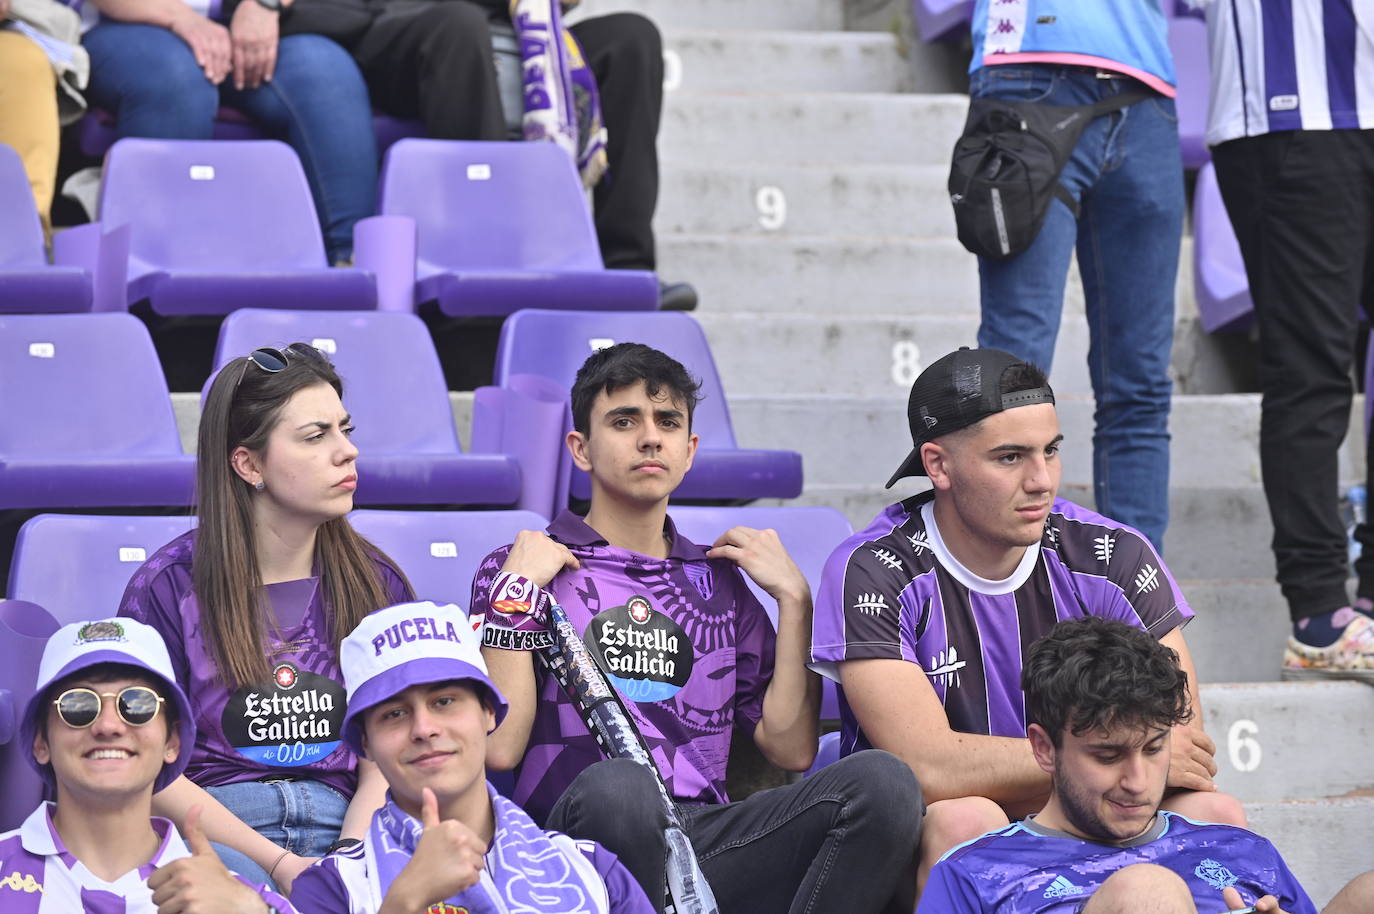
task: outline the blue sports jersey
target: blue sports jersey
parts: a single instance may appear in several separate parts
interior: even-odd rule
[[[1144,834],[1120,845],[1097,844],[1037,824],[1031,819],[1015,823],[952,849],[933,868],[916,914],[965,914],[970,911],[1003,914],[1070,914],[1079,910],[1099,886],[1116,871],[1133,864],[1152,863],[1170,870],[1185,880],[1201,913],[1225,911],[1221,890],[1234,885],[1247,905],[1267,894],[1274,895],[1287,914],[1316,914],[1316,909],[1269,840],[1239,827],[1195,822],[1169,812],[1159,812],[1155,825]]]
[[[1167,95],[1171,95],[1175,80],[1172,58],[1167,41],[1167,22],[1160,0],[1114,0],[1108,3],[1079,0],[977,0],[972,19],[973,54],[969,71],[988,65],[1037,61],[1097,66],[1133,75]]]

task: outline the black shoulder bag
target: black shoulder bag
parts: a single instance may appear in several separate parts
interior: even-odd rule
[[[1078,216],[1078,205],[1058,179],[1085,127],[1095,118],[1149,98],[1148,91],[1128,91],[1088,106],[1060,106],[985,98],[972,99],[963,134],[954,147],[948,188],[955,215],[959,240],[972,253],[992,259],[1005,259],[1023,251],[1033,242],[1043,223],[1051,200],[1057,196]]]

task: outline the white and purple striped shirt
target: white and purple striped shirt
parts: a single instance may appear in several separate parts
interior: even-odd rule
[[[0,835],[0,911],[10,914],[157,914],[147,880],[158,867],[191,854],[170,819],[152,817],[150,821],[162,842],[149,862],[108,882],[95,875],[65,847],[50,817],[54,804],[42,803],[17,829]],[[236,877],[259,893],[264,902],[283,914],[295,914],[295,909],[281,896]]]
[[[1214,145],[1236,138],[1288,130],[1374,129],[1374,0],[1190,0],[1197,7],[1205,7],[1210,39],[1211,91],[1207,144]]]

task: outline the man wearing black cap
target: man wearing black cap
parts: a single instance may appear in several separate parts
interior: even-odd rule
[[[1056,497],[1061,475],[1058,452],[1062,440],[1052,392],[1042,371],[1001,350],[963,348],[934,362],[914,382],[908,408],[913,449],[886,485],[906,476],[929,476],[933,489],[890,506],[831,554],[816,598],[811,667],[842,685],[842,754],[870,747],[883,748],[906,760],[922,784],[929,807],[921,833],[921,881],[945,850],[1042,807],[1050,785],[1025,739],[1026,715],[1019,681],[1023,651],[1062,619],[1094,615],[1138,625],[1178,652],[1197,709],[1196,675],[1181,630],[1193,613],[1147,538],[1128,527]],[[1199,713],[1175,734],[1165,808],[1208,821],[1245,824],[1238,801],[1215,790],[1214,745],[1202,730]]]

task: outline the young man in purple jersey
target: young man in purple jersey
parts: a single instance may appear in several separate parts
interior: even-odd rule
[[[1089,615],[1060,623],[1028,650],[1021,676],[1029,721],[1027,733],[1036,763],[1051,779],[1050,797],[1038,813],[957,847],[934,866],[917,914],[1087,914],[1169,912],[1214,914],[1247,906],[1272,914],[1315,914],[1316,908],[1270,842],[1241,827],[1197,822],[1160,809],[1169,777],[1171,741],[1192,715],[1189,679],[1174,651],[1133,625]],[[1359,880],[1327,909],[1328,914],[1365,912]]]
[[[479,637],[460,608],[420,601],[381,609],[366,617],[342,642],[339,661],[348,687],[348,706],[341,733],[354,751],[376,763],[388,784],[387,802],[373,815],[365,837],[308,868],[293,882],[292,901],[302,914],[406,914],[450,912],[485,914],[516,910],[529,914],[651,914],[653,908],[640,887],[614,856],[595,844],[538,828],[524,812],[486,781],[484,764],[487,740],[507,712],[506,701],[489,679],[481,657]]]
[[[295,914],[287,900],[263,886],[255,886],[225,869],[199,825],[199,808],[189,811],[186,842],[169,819],[152,816],[152,795],[177,779],[185,768],[195,732],[190,702],[176,684],[168,653],[160,634],[144,623],[124,618],[71,623],[58,630],[47,642],[40,663],[37,686],[21,717],[19,743],[57,801],[41,803],[19,828],[0,835],[0,909],[9,914],[225,914]]]
[[[679,363],[646,346],[625,342],[594,353],[580,369],[572,391],[573,430],[566,440],[574,462],[591,476],[592,495],[585,519],[565,511],[544,531],[527,531],[485,560],[473,583],[472,614],[484,616],[484,653],[493,679],[510,703],[510,713],[489,744],[488,763],[495,769],[518,767],[514,797],[537,819],[574,837],[595,839],[617,854],[655,901],[664,898],[666,814],[652,772],[627,759],[606,760],[575,709],[536,654],[548,633],[526,610],[538,606],[543,591],[562,607],[620,694],[683,818],[686,830],[723,914],[795,911],[878,911],[909,887],[919,824],[920,792],[909,768],[885,752],[860,753],[797,783],[730,802],[724,787],[732,733],[739,728],[774,765],[797,772],[808,768],[816,752],[820,680],[806,669],[811,619],[810,589],[774,531],[735,527],[704,548],[679,535],[667,513],[669,498],[690,468],[698,442],[690,427],[698,386]],[[740,574],[747,574],[778,602],[777,631]]]
[[[1018,684],[1025,649],[1062,619],[1088,615],[1117,619],[1147,631],[1179,654],[1198,708],[1192,663],[1180,629],[1193,613],[1148,539],[1128,527],[1058,498],[1060,431],[1052,392],[1042,371],[1002,350],[964,348],[935,361],[914,381],[908,407],[913,449],[890,481],[913,475],[930,477],[932,489],[891,506],[832,553],[824,572],[815,614],[812,649],[813,668],[842,684],[842,753],[877,746],[906,759],[921,783],[928,806],[921,838],[921,879],[948,848],[1039,808],[1050,787],[1025,738],[1025,704]],[[1166,808],[1205,819],[1243,825],[1243,810],[1232,797],[1215,792],[1214,746],[1196,718],[1177,727]]]

